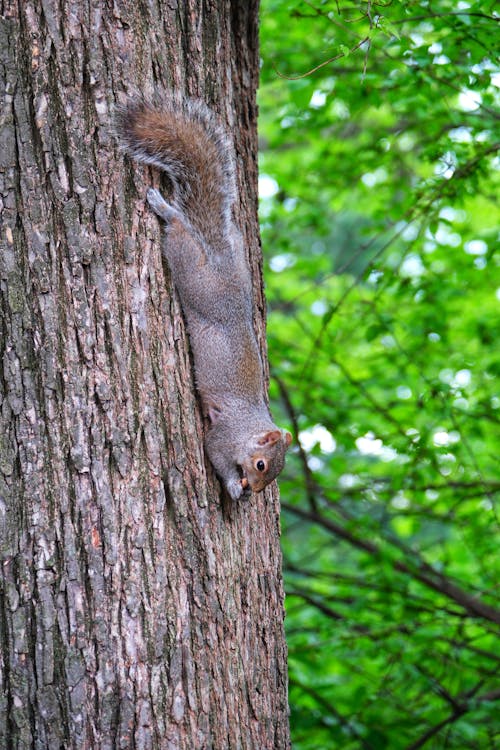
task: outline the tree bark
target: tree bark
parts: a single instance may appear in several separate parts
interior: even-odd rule
[[[0,198],[3,217],[0,282],[0,748],[77,749],[289,748],[278,498],[273,488],[244,504],[224,505],[219,485],[203,453],[203,428],[196,400],[184,324],[160,247],[160,225],[145,203],[146,188],[160,179],[155,171],[135,166],[119,152],[113,132],[114,108],[131,93],[170,87],[201,98],[219,112],[235,139],[240,197],[236,212],[245,237],[254,278],[256,328],[264,350],[264,308],[256,202],[256,85],[258,73],[257,2],[149,0],[113,3],[102,0],[3,1],[0,44],[2,91],[0,142]]]

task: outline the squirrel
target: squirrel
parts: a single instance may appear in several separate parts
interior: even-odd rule
[[[205,442],[208,457],[231,498],[235,500],[263,490],[283,469],[286,451],[292,440],[291,434],[274,424],[267,405],[262,363],[253,326],[252,283],[242,238],[232,218],[232,205],[236,198],[235,170],[230,142],[212,111],[198,100],[176,100],[170,95],[163,95],[155,102],[139,99],[129,101],[118,113],[117,128],[123,150],[136,160],[156,167],[167,174],[172,187],[171,197],[167,201],[158,190],[150,188],[147,193],[148,204],[163,221],[165,234],[163,248],[182,307],[193,356],[196,384],[204,415],[209,421]]]

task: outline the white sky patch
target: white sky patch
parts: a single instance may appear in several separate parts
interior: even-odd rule
[[[433,58],[433,64],[440,65],[446,65],[450,63],[450,59],[445,55],[438,55]]]
[[[328,310],[328,306],[324,300],[317,300],[312,303],[310,308],[312,313],[316,316],[323,316],[326,312]]]
[[[317,456],[308,456],[307,461],[308,467],[313,471],[321,471],[324,466],[324,463],[322,459]]]
[[[486,130],[477,133],[475,137],[475,143],[483,143],[488,142],[491,136],[491,132]],[[498,157],[494,156],[492,159],[493,168],[498,170],[500,167]]]
[[[448,151],[440,158],[434,169],[435,174],[443,177],[446,179],[450,179],[453,175],[456,169],[457,161],[456,155],[453,151]]]
[[[450,445],[454,444],[460,441],[460,434],[456,431],[451,431],[449,432],[443,429],[439,429],[433,433],[433,442],[436,447],[446,447]],[[445,454],[449,456],[452,456],[452,454]],[[447,460],[454,460],[454,456],[453,458]]]
[[[374,433],[370,431],[363,436],[356,439],[355,444],[360,454],[380,457],[384,461],[391,461],[398,457],[397,451],[390,447],[384,445],[382,440],[375,437]]]
[[[428,49],[429,53],[434,55],[438,54],[442,52],[442,47],[441,43],[437,42],[434,42]]]
[[[449,368],[445,368],[439,372],[439,379],[455,388],[464,388],[471,384],[472,374],[470,370],[465,368],[459,370],[455,372]]]
[[[468,369],[461,369],[456,372],[452,382],[454,386],[461,387],[466,387],[470,385],[472,377],[471,371]]]
[[[279,190],[279,185],[277,181],[270,176],[262,173],[259,177],[258,184],[259,197],[263,199],[270,198],[274,196]]]
[[[385,348],[390,349],[394,348],[396,345],[396,341],[392,335],[391,334],[387,334],[383,336],[382,336],[380,340],[381,343]]]
[[[458,128],[451,129],[448,134],[451,140],[455,142],[464,143],[469,143],[473,140],[471,128],[462,126]]]
[[[405,257],[400,267],[399,274],[404,277],[417,277],[422,276],[425,272],[425,268],[421,258],[419,255],[412,253]]]
[[[396,392],[398,398],[402,400],[407,400],[411,398],[413,394],[412,393],[411,389],[407,386],[403,385],[397,387]]]
[[[298,203],[298,199],[291,197],[287,197],[283,202],[283,207],[286,211],[291,212],[295,209]]]
[[[280,254],[270,259],[269,264],[270,268],[275,272],[281,272],[288,268],[294,266],[295,260],[293,256],[289,254]]]
[[[382,279],[383,275],[384,275],[383,271],[372,269],[367,279],[367,282],[371,284],[377,284],[380,279]]]
[[[402,510],[410,507],[410,500],[405,496],[403,492],[399,491],[391,500],[391,504],[394,508]]]
[[[415,32],[414,32],[410,34],[410,37],[413,43],[414,47],[418,47],[423,46],[424,42],[424,40],[423,36]]]
[[[361,180],[367,187],[372,187],[379,183],[386,181],[387,177],[387,172],[384,168],[380,168],[372,172],[366,173],[362,175]]]
[[[445,368],[439,372],[439,378],[442,382],[446,383],[451,384],[452,380],[453,380],[454,374],[453,370],[449,369],[450,368]]]
[[[355,487],[359,484],[359,479],[356,475],[347,473],[339,476],[339,486],[344,489],[349,489]]]
[[[486,254],[488,250],[488,246],[483,240],[479,239],[474,239],[465,243],[464,248],[465,252],[471,255],[481,256]]]
[[[401,150],[405,151],[409,151],[413,148],[415,144],[415,140],[413,136],[409,133],[403,133],[398,137],[398,142]]]
[[[405,241],[410,242],[416,239],[419,233],[418,227],[414,224],[408,224],[404,229],[402,233],[402,237]]]
[[[482,103],[482,98],[480,94],[469,90],[465,90],[459,94],[458,98],[458,102],[459,106],[462,110],[466,112],[470,112],[476,110]]]
[[[439,217],[451,222],[456,221],[463,222],[466,220],[467,216],[466,212],[461,209],[456,209],[450,206],[444,206],[439,213]]]
[[[453,468],[451,464],[456,463],[456,458],[453,454],[449,453],[443,454],[438,454],[439,470],[440,475],[445,476],[451,476]]]
[[[296,118],[295,118],[291,116],[287,116],[283,117],[280,124],[283,129],[291,128],[295,126],[296,122]]]
[[[310,102],[310,106],[316,109],[321,108],[325,104],[327,96],[326,93],[320,90],[317,90],[313,92]]]
[[[366,173],[362,175],[361,180],[367,187],[371,187],[375,186],[376,182],[376,178],[374,173]]]
[[[444,224],[440,223],[435,234],[435,238],[439,245],[448,245],[454,247],[458,247],[461,243],[462,239],[460,235],[456,232],[452,232],[448,226]]]
[[[337,444],[331,433],[322,425],[316,423],[312,428],[299,432],[299,440],[305,451],[310,451],[317,444],[319,444],[320,450],[325,453],[333,453],[336,449]]]

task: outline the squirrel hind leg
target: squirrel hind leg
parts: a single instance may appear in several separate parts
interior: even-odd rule
[[[175,218],[181,218],[181,213],[165,200],[159,190],[151,188],[147,192],[147,199],[150,206],[153,210],[163,221],[168,222]]]

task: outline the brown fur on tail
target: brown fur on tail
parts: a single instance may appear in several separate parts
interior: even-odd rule
[[[213,113],[201,102],[190,100],[179,102],[169,97],[163,97],[160,101],[150,102],[143,99],[133,100],[118,112],[117,126],[123,149],[138,161],[153,165],[165,172],[171,181],[173,189],[171,203],[206,242],[213,245],[223,236],[227,236],[231,218],[231,206],[235,198],[235,180],[231,145]]]

